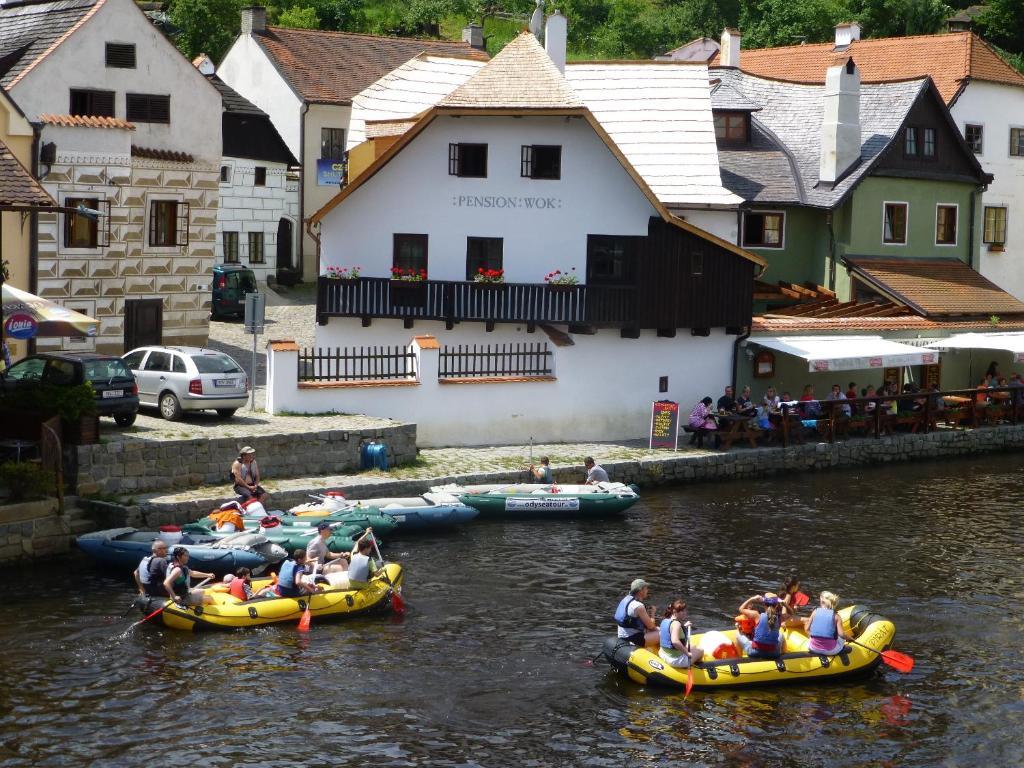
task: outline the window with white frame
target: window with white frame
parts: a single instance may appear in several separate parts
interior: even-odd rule
[[[188,203],[182,201],[170,199],[157,199],[150,201],[149,207],[148,238],[148,246],[153,247],[176,247],[188,244],[190,207]]]
[[[1024,128],[1010,128],[1010,147],[1009,152],[1011,156],[1024,156]]]
[[[1000,206],[984,206],[984,213],[983,240],[985,244],[1001,246],[1005,244],[1006,236],[1007,208]]]
[[[783,212],[768,212],[750,211],[745,214],[743,220],[743,247],[771,248],[782,248],[785,216]]]
[[[883,207],[883,244],[906,244],[907,240],[908,204],[904,202],[884,202]]]
[[[80,206],[88,211],[95,211],[99,214],[86,213],[82,214],[65,211],[62,244],[64,249],[95,249],[109,246],[110,222],[110,205],[109,201],[94,197],[64,197],[64,208],[76,208]]]
[[[955,245],[957,240],[957,215],[958,209],[956,205],[947,205],[939,204],[936,208],[936,245]]]

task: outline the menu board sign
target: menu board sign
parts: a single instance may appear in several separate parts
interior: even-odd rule
[[[652,411],[649,448],[669,448],[673,450],[677,449],[679,421],[679,408],[678,403],[671,401],[663,400],[652,403]]]

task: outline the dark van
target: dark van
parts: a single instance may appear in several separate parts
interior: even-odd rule
[[[244,315],[245,307],[245,294],[257,292],[257,284],[254,272],[243,266],[231,264],[220,264],[214,266],[213,273],[211,307],[211,318],[216,319],[229,316],[240,317]]]

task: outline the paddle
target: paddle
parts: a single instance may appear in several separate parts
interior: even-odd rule
[[[303,632],[309,632],[311,621],[311,610],[310,608],[312,595],[310,593],[307,597],[305,610],[297,626],[298,631]],[[314,562],[312,574],[313,583],[315,584],[316,574],[319,563],[318,562]]]
[[[131,630],[152,618],[163,612],[173,601],[169,599],[162,606],[140,620],[134,623],[127,628],[122,635],[123,636],[127,635]],[[193,588],[198,589],[213,579],[213,577],[208,577]]]
[[[689,695],[692,689],[694,682],[694,677],[693,662],[691,657],[688,667],[687,680],[684,695],[684,702]],[[687,653],[690,654],[691,626],[686,626],[686,639]]]
[[[385,580],[391,589],[391,604],[395,613],[400,616],[404,614],[406,609],[404,601],[399,593],[395,588],[388,575],[384,565],[384,560],[379,549],[375,536],[371,530],[370,534],[377,556],[381,563],[382,573]]]
[[[849,642],[880,655],[885,663],[900,672],[905,674],[911,672],[916,661],[908,655],[891,650],[883,651],[879,651],[855,640],[850,639]]]

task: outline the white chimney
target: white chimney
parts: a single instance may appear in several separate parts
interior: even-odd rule
[[[543,35],[544,17],[544,0],[536,0],[536,6],[532,14],[529,24],[529,30],[540,42]]]
[[[720,47],[720,66],[739,68],[740,63],[741,35],[738,29],[726,28],[722,32]]]
[[[851,57],[842,65],[827,68],[823,100],[824,109],[822,127],[820,167],[819,177],[821,182],[834,183],[861,158],[861,135],[859,119],[860,73]]]
[[[835,26],[835,48],[840,49],[848,47],[852,42],[861,40],[861,27],[857,21],[841,23]]]
[[[266,11],[265,7],[259,6],[249,6],[241,9],[241,34],[262,33],[266,31]]]
[[[462,31],[462,41],[469,44],[473,48],[477,50],[485,50],[485,41],[483,31],[483,27],[471,21]]]
[[[564,74],[566,62],[567,36],[567,22],[565,17],[556,9],[553,14],[547,17],[545,25],[545,38],[544,42],[546,51],[557,68]]]

